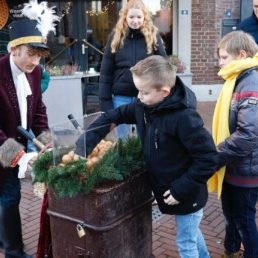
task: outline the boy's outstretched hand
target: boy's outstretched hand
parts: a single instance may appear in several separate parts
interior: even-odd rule
[[[171,195],[170,190],[168,190],[163,194],[164,200],[164,202],[169,205],[175,205],[180,203],[176,200],[175,200],[173,196]]]

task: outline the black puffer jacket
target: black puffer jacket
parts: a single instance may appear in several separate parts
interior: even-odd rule
[[[247,18],[238,24],[236,29],[239,30],[243,30],[243,31],[248,33],[252,35],[254,38],[257,44],[258,44],[258,19],[254,13],[254,11],[251,16]]]
[[[99,128],[104,125],[125,123],[137,125],[137,132],[141,140],[151,185],[160,209],[163,213],[172,214],[188,214],[196,211],[204,207],[207,201],[208,196],[207,187],[207,180],[212,176],[216,169],[218,161],[218,155],[212,137],[203,126],[203,121],[196,111],[196,99],[194,93],[183,84],[181,80],[177,78],[175,86],[168,97],[158,104],[151,106],[144,105],[138,100],[130,104],[122,106],[114,110],[110,110],[105,113],[90,126],[93,128]],[[88,131],[86,137],[86,145],[89,153],[95,146],[106,134],[110,126],[107,126],[105,133],[103,127],[99,130]],[[177,205],[169,205],[165,204],[163,194],[169,189],[175,199],[181,203]],[[76,153],[80,155],[84,152],[84,135],[76,142],[77,146]]]
[[[127,37],[124,42],[124,47],[117,50],[115,54],[111,53],[111,43],[113,39],[114,34],[111,34],[108,40],[101,65],[100,73],[99,94],[100,102],[100,106],[102,111],[106,111],[109,109],[113,109],[112,95],[121,95],[125,96],[136,97],[138,93],[134,85],[130,68],[136,64],[139,61],[151,55],[155,54],[159,55],[166,56],[165,49],[161,40],[161,37],[157,34],[158,44],[157,50],[153,51],[151,54],[147,54],[147,51],[145,39],[143,35],[139,29],[137,30],[130,29]]]

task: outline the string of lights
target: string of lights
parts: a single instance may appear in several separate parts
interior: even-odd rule
[[[87,11],[86,10],[86,14],[89,14],[90,16],[99,15],[104,13],[108,11],[109,7],[115,3],[115,1],[108,1],[108,3],[99,11],[95,9],[94,9]]]
[[[115,1],[108,1],[108,3],[100,10],[93,9],[91,10],[87,10],[86,13],[87,14],[91,16],[98,15],[102,14],[107,12],[111,5],[115,4]],[[160,10],[166,9],[167,8],[171,8],[172,4],[173,4],[173,0],[161,0],[160,6]],[[69,14],[70,10],[72,6],[72,1],[71,1],[67,3],[65,10],[63,10],[61,15],[60,16],[60,21],[65,15]]]
[[[111,6],[116,3],[114,2],[116,1],[108,1],[108,2],[101,10],[97,10],[94,8],[91,9],[93,10],[87,10],[86,13],[87,14],[91,16],[97,16],[101,14],[106,13],[110,7]],[[173,4],[173,0],[161,0],[160,6],[160,10],[162,10],[167,8],[171,8],[172,4]]]
[[[65,10],[63,10],[61,16],[60,15],[60,20],[64,18],[63,17],[69,13],[71,8],[72,2],[71,1],[67,3]]]

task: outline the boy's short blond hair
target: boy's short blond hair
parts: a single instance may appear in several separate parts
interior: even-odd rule
[[[168,86],[172,88],[175,84],[176,78],[176,68],[170,63],[169,59],[159,55],[154,55],[149,57],[148,57],[140,61],[134,66],[130,69],[132,73],[133,77],[137,77],[141,79],[145,79],[146,81],[150,81],[155,88],[160,89],[164,86]]]
[[[240,30],[236,30],[238,31],[233,31],[225,35],[219,42],[217,48],[217,54],[219,58],[219,49],[225,49],[229,54],[233,56],[237,56],[241,50],[244,50],[247,54],[248,57],[253,57],[258,51],[258,47],[254,39],[250,34]]]

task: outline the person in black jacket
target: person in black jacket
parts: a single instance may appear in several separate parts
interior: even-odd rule
[[[258,43],[258,0],[253,0],[253,12],[251,16],[245,19],[238,24],[236,29],[239,30],[243,30],[243,31],[248,33],[252,35],[254,38],[256,42],[257,45]]]
[[[143,4],[142,0],[130,0],[120,12],[120,17],[113,31],[109,37],[106,45],[100,71],[99,95],[100,101],[100,109],[105,112],[118,106],[132,102],[136,97],[138,92],[133,82],[132,75],[130,69],[133,66],[139,61],[153,54],[166,56],[166,52],[161,38],[158,32],[158,28],[153,25],[149,9]],[[131,129],[131,126],[122,125],[117,130],[118,137],[125,138]]]
[[[200,257],[205,258],[210,257],[202,234],[199,227],[205,205],[208,198],[207,181],[215,172],[218,161],[218,157],[212,137],[203,126],[203,121],[196,109],[196,98],[193,92],[183,84],[179,77],[176,77],[176,71],[167,58],[158,55],[154,55],[140,61],[131,69],[134,82],[138,91],[138,98],[133,102],[108,111],[102,114],[76,142],[77,147],[75,151],[77,155],[83,156],[86,151],[87,156],[100,140],[115,126],[124,123],[137,125],[137,132],[140,137],[149,177],[161,213],[175,215],[177,230],[176,241],[180,257]]]

